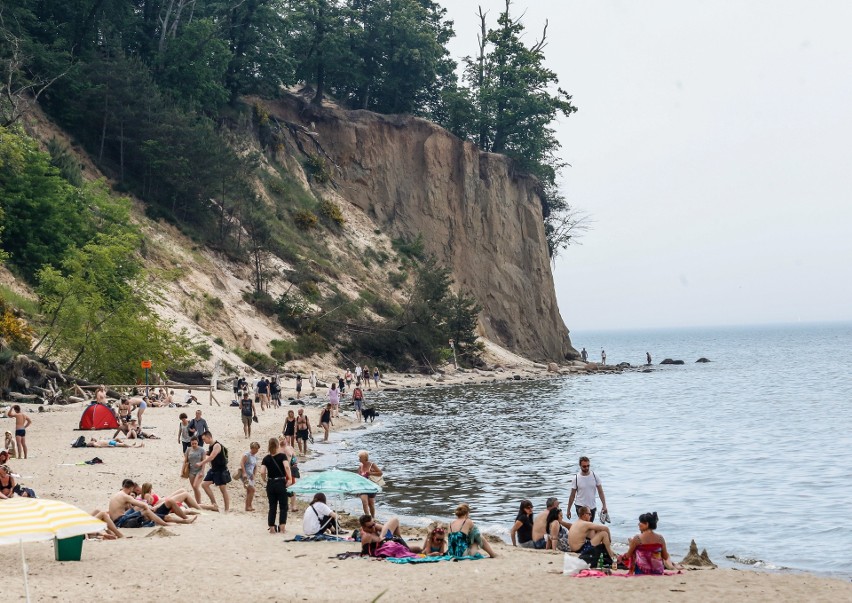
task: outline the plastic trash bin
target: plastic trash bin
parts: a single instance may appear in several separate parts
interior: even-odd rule
[[[81,560],[81,556],[83,543],[85,537],[81,535],[63,539],[54,539],[55,560],[60,561],[77,561]]]

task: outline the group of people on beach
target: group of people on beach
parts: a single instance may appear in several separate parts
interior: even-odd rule
[[[630,540],[628,551],[619,557],[613,550],[610,529],[605,525],[609,520],[602,480],[591,470],[591,463],[588,457],[582,456],[579,460],[580,471],[572,478],[569,499],[566,509],[567,518],[572,519],[572,504],[578,518],[573,523],[566,521],[557,497],[547,498],[545,510],[535,515],[533,503],[529,500],[522,500],[514,523],[510,531],[512,545],[535,550],[554,550],[575,553],[592,566],[628,568],[632,573],[660,574],[666,569],[676,569],[675,564],[670,559],[664,538],[655,532],[658,520],[657,513],[643,513],[639,519],[639,534]],[[595,523],[598,494],[602,504],[599,523]]]

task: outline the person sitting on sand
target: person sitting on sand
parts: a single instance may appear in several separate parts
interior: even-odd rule
[[[131,495],[137,485],[133,480],[125,479],[122,483],[122,488],[110,498],[108,514],[117,529],[128,527],[153,527],[153,525],[166,526],[167,522],[150,508],[146,502],[138,500]]]
[[[572,524],[569,530],[569,542],[572,552],[584,555],[592,554],[592,560],[596,559],[601,553],[605,552],[612,558],[616,557],[611,548],[611,538],[609,528],[604,525],[591,522],[591,510],[587,507],[581,506],[578,511],[578,520]]]
[[[337,521],[337,515],[327,504],[327,500],[324,493],[316,493],[308,507],[305,511],[303,518],[303,534],[310,535],[329,533],[339,533],[339,528]]]
[[[100,448],[116,447],[125,448],[139,448],[144,447],[144,442],[135,442],[131,444],[113,439],[103,440],[98,440],[92,437],[86,444],[87,447]]]
[[[365,514],[360,517],[359,522],[361,530],[362,555],[367,556],[375,556],[376,550],[387,540],[401,537],[399,518],[393,517],[384,524],[380,524],[374,520],[373,515]]]
[[[178,498],[166,497],[161,498],[152,491],[152,484],[146,481],[141,487],[137,484],[132,491],[136,498],[147,503],[152,510],[165,521],[169,523],[189,524],[195,521],[196,517],[188,518],[188,514],[182,509],[181,505],[187,498],[184,494],[189,494],[184,490],[180,490],[174,495]],[[173,513],[177,518],[171,517]],[[198,508],[197,502],[195,507]]]
[[[5,499],[12,498],[16,489],[17,484],[14,478],[11,474],[11,470],[6,464],[0,464],[0,499]]]
[[[4,445],[3,449],[0,449],[0,452],[5,452],[13,457],[14,457],[15,453],[15,444],[13,434],[9,431],[5,431],[5,438]]]
[[[142,427],[138,424],[137,419],[131,418],[129,424],[129,428],[131,432],[135,434],[134,438],[143,439],[161,439],[153,433],[143,431]]]
[[[136,439],[137,435],[136,430],[132,429],[131,428],[130,422],[122,418],[119,427],[113,435],[111,439],[116,439],[122,437],[129,439]]]
[[[467,504],[460,504],[455,511],[456,519],[449,525],[448,544],[448,554],[456,558],[475,555],[481,547],[491,558],[497,557],[491,546],[482,536],[479,530],[469,516],[471,510]]]
[[[429,556],[443,556],[447,555],[447,542],[446,531],[444,527],[438,525],[429,531],[425,539],[422,554]]]
[[[562,511],[558,505],[548,512],[546,527],[547,536],[548,540],[546,549],[556,550],[564,552],[570,552],[570,546],[568,538],[568,531],[571,524],[568,524],[568,528],[565,527],[563,519]]]
[[[657,527],[658,521],[658,516],[656,512],[640,514],[638,526],[641,533],[631,538],[628,551],[622,556],[621,560],[628,568],[630,574],[651,574],[662,575],[666,568],[671,570],[682,569],[681,567],[673,563],[667,550],[665,539],[654,531]]]
[[[523,548],[534,548],[532,536],[533,526],[533,505],[531,501],[526,499],[521,501],[516,519],[510,531],[510,535],[513,546],[519,546]]]
[[[547,520],[549,512],[554,508],[559,507],[559,500],[555,497],[549,497],[546,501],[546,509],[535,516],[533,524],[532,539],[532,549],[542,550],[547,548],[547,541],[546,537],[547,531]],[[569,528],[571,524],[561,523]]]

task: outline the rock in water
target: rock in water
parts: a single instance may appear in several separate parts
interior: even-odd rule
[[[696,363],[707,363],[711,362],[710,360],[705,357],[702,357],[697,360],[696,359]]]
[[[664,365],[683,365],[685,361],[681,360],[674,360],[670,358],[666,358],[659,364]]]
[[[697,546],[693,538],[691,542],[688,554],[684,558],[681,562],[681,564],[695,567],[709,567],[713,568],[718,567],[710,560],[705,548],[699,555]]]

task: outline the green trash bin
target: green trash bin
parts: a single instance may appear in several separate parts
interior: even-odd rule
[[[55,559],[58,561],[77,561],[81,560],[81,556],[83,543],[85,537],[81,535],[63,539],[54,539]]]

